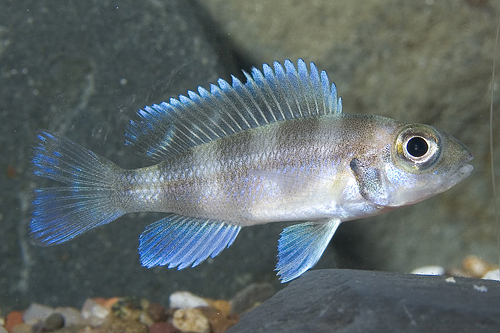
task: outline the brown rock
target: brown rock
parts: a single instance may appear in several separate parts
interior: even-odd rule
[[[167,312],[165,308],[161,304],[157,303],[152,303],[148,306],[147,311],[147,313],[151,318],[154,322],[162,322],[166,321],[167,317]]]
[[[211,307],[215,309],[222,315],[226,316],[230,314],[231,312],[231,303],[225,300],[215,300],[211,305]]]
[[[5,327],[9,332],[12,332],[13,328],[17,325],[23,323],[23,316],[22,312],[18,311],[13,311],[9,313],[6,318]]]
[[[148,333],[148,327],[136,321],[128,320],[122,320],[115,317],[111,317],[112,319],[106,322],[99,330],[102,333]]]
[[[463,260],[463,267],[467,273],[469,273],[472,277],[476,278],[480,278],[484,276],[487,272],[495,268],[493,265],[487,262],[481,258],[473,255],[468,255]]]
[[[149,333],[180,333],[180,331],[171,324],[167,322],[155,322],[149,329]]]
[[[210,323],[208,319],[200,308],[187,308],[185,309],[179,309],[174,312],[172,324],[182,332],[187,332],[206,333],[210,332]]]
[[[236,324],[239,320],[239,314],[234,314],[230,312],[230,308],[222,308],[222,311],[214,307],[206,307],[197,309],[201,310],[208,319],[211,328],[213,333],[220,333],[224,332]]]
[[[13,333],[30,333],[34,330],[33,329],[32,325],[27,324],[23,323],[21,323],[17,325],[10,331],[8,332]]]

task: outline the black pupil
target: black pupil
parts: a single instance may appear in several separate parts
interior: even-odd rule
[[[426,141],[421,137],[412,137],[407,143],[407,150],[410,155],[414,157],[420,157],[426,154],[428,150],[428,145]]]

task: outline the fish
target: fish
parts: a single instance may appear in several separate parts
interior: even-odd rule
[[[278,258],[275,270],[281,282],[286,283],[300,276],[317,263],[341,222],[372,216],[415,203],[447,190],[469,176],[473,169],[471,151],[457,139],[429,125],[402,122],[378,115],[342,113],[342,99],[325,71],[319,71],[314,63],[299,59],[296,64],[289,60],[244,71],[245,84],[233,75],[230,83],[220,78],[208,90],[202,87],[165,102],[145,107],[130,121],[125,136],[125,144],[133,146],[153,165],[136,169],[125,169],[60,135],[44,130],[38,132],[32,160],[35,175],[62,183],[58,186],[39,188],[34,191],[33,214],[30,224],[32,243],[43,246],[59,244],[131,212],[163,212],[165,217],[147,226],[139,238],[140,263],[146,267],[164,266],[180,269],[197,266],[208,258],[213,258],[232,245],[242,227],[277,222],[290,222],[278,239]]]

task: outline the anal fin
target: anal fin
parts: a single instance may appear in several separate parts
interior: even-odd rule
[[[146,227],[145,231],[141,234],[140,239],[139,251],[141,264],[149,268],[156,266],[168,265],[168,268],[178,267],[179,270],[190,266],[192,267],[196,266],[208,258],[209,256],[213,258],[223,250],[231,245],[240,231],[241,226],[233,225],[224,222],[207,219],[201,219],[185,217],[173,214],[171,214],[166,217]]]
[[[320,258],[326,248],[341,222],[339,219],[332,219],[326,222],[307,222],[290,226],[284,229],[279,240],[278,247],[278,262],[275,269],[280,277],[282,283],[288,282],[298,277],[315,265]]]

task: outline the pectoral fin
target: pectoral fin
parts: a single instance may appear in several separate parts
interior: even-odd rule
[[[341,222],[339,219],[332,219],[327,222],[307,222],[290,226],[284,229],[279,240],[278,249],[278,262],[275,270],[278,271],[277,275],[279,275],[282,283],[288,282],[298,277],[316,264],[326,248]]]

